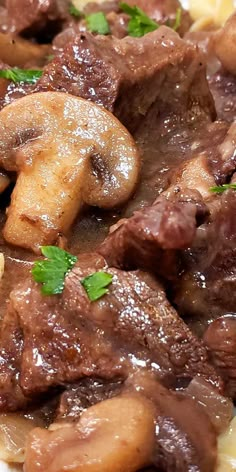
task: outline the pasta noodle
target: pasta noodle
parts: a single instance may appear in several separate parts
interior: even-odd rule
[[[189,9],[191,16],[195,22],[192,26],[191,30],[194,31],[206,28],[207,26],[211,25],[211,27],[219,27],[223,25],[228,18],[234,11],[234,4],[233,0],[189,0]]]
[[[218,444],[219,460],[219,464],[217,472],[231,472],[236,471],[236,451],[235,447],[236,439],[236,417],[234,417],[230,424],[230,425],[226,432],[219,437]]]

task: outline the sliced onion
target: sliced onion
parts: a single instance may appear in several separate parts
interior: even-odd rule
[[[23,463],[25,459],[25,448],[26,440],[28,435],[32,429],[39,425],[38,421],[35,421],[16,414],[7,414],[5,415],[0,415],[0,459],[6,462],[19,463]]]
[[[190,394],[193,398],[197,400],[200,406],[202,406],[210,418],[213,425],[218,433],[225,431],[229,424],[233,416],[233,406],[232,401],[228,398],[222,395],[213,388],[210,383],[201,378],[196,376],[190,383],[186,390],[186,393]]]
[[[231,421],[231,422],[229,427],[226,432],[221,435],[218,440],[218,450],[219,456],[217,472],[232,472],[236,470],[236,417]]]

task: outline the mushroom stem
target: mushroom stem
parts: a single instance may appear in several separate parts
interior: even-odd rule
[[[41,245],[50,244],[56,241],[58,234],[67,232],[84,203],[109,209],[120,205],[129,199],[135,188],[138,178],[140,165],[138,151],[132,138],[128,132],[114,116],[104,109],[84,99],[57,92],[47,92],[26,96],[5,107],[0,113],[0,163],[4,169],[18,172],[17,182],[13,192],[7,220],[4,230],[4,237],[9,243],[32,249],[37,252]]]

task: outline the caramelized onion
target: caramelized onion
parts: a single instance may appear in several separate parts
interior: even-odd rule
[[[17,463],[23,463],[25,458],[25,445],[27,437],[30,431],[40,424],[38,421],[31,420],[19,415],[15,414],[5,414],[0,416],[0,459],[6,462]]]
[[[233,415],[233,406],[232,401],[228,398],[224,396],[219,394],[207,381],[200,377],[195,377],[190,383],[185,391],[198,401],[199,405],[201,405],[210,417],[212,423],[216,429],[218,433],[225,431],[228,426]]]
[[[217,472],[232,472],[236,470],[236,417],[231,421],[231,422],[229,427],[226,432],[222,434],[219,438],[218,443],[219,461],[218,465]]]

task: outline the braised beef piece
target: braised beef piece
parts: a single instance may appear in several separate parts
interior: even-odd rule
[[[7,20],[7,24],[5,28],[9,31],[19,34],[22,33],[29,33],[33,35],[39,30],[43,29],[48,23],[51,29],[53,27],[53,23],[58,22],[62,22],[68,15],[69,0],[6,0]]]
[[[109,265],[125,269],[144,268],[157,273],[166,279],[172,279],[177,277],[180,270],[180,254],[183,249],[191,246],[195,236],[197,225],[207,216],[207,210],[201,198],[200,194],[192,192],[182,193],[179,187],[176,186],[171,197],[162,193],[152,205],[135,212],[131,217],[117,224],[114,229],[101,245],[98,250],[106,259]]]
[[[227,313],[235,311],[236,301],[236,293],[235,289],[236,279],[235,265],[236,259],[236,221],[235,217],[236,205],[236,192],[229,190],[220,195],[215,197],[210,207],[210,216],[209,221],[198,228],[195,239],[194,245],[184,253],[184,259],[185,271],[182,276],[176,283],[173,289],[175,293],[174,299],[179,311],[184,315],[191,316],[195,319],[202,322],[201,331],[204,331],[209,320],[216,318]]]
[[[189,380],[197,374],[201,375],[216,384],[217,388],[222,388],[221,382],[208,362],[206,351],[202,343],[194,337],[166,299],[165,294],[160,284],[149,275],[142,272],[124,272],[114,269],[108,269],[113,276],[113,281],[106,296],[96,302],[91,303],[80,282],[82,278],[100,269],[107,268],[105,260],[98,256],[80,256],[80,265],[67,276],[63,295],[55,297],[46,297],[41,294],[40,287],[31,280],[27,280],[11,293],[10,302],[3,325],[9,324],[9,315],[18,337],[12,348],[5,330],[2,333],[2,350],[0,388],[3,380],[4,391],[8,391],[8,396],[0,392],[0,407],[4,409],[15,409],[22,405],[18,390],[30,399],[34,398],[51,388],[74,382],[84,377],[96,376],[103,379],[125,379],[131,371],[141,365],[154,371],[164,384],[173,386]],[[7,397],[12,399],[7,406]],[[9,367],[8,360],[12,359]]]
[[[0,78],[0,109],[9,104],[13,101],[24,96],[29,94],[32,93],[33,89],[34,89],[34,85],[29,83],[15,83],[11,81]]]
[[[235,120],[236,116],[236,77],[227,72],[221,70],[212,75],[208,80],[211,92],[213,96],[216,108],[218,118],[227,122],[231,123]]]
[[[153,0],[146,2],[142,0],[127,0],[127,4],[141,8],[151,18],[152,18],[160,24],[165,24],[171,27],[175,26],[176,17],[180,8],[181,12],[180,19],[180,24],[176,31],[182,36],[188,30],[191,24],[191,19],[189,13],[182,8],[178,0]],[[110,33],[117,38],[121,39],[128,35],[128,24],[130,17],[122,11],[119,7],[120,2],[118,1],[107,1],[100,3],[89,2],[84,8],[83,13],[87,15],[103,11],[110,27]],[[71,17],[66,26],[54,39],[53,44],[54,51],[57,53],[61,50],[80,33],[88,30],[86,20],[82,18],[76,19]]]
[[[102,36],[95,37],[88,33],[81,34],[66,47],[62,54],[45,67],[43,75],[37,84],[35,91],[52,90],[59,90],[83,97],[102,105],[117,116],[129,130],[134,131],[151,109],[155,108],[155,114],[176,112],[180,118],[184,116],[185,121],[192,120],[198,116],[209,116],[214,117],[214,107],[205,76],[205,68],[197,50],[180,39],[177,33],[164,26],[140,38],[127,37],[121,40],[112,37]]]
[[[210,356],[212,361],[226,383],[227,389],[231,397],[236,398],[236,313],[225,315],[211,322],[204,335],[204,341],[209,350]],[[229,298],[233,293],[233,288],[230,294],[229,292]]]
[[[122,391],[123,385],[122,381],[110,382],[99,379],[90,378],[88,379],[84,379],[75,385],[69,386],[61,396],[56,415],[56,421],[61,422],[62,420],[71,421],[78,421],[81,413],[91,406],[102,401],[117,395]]]

